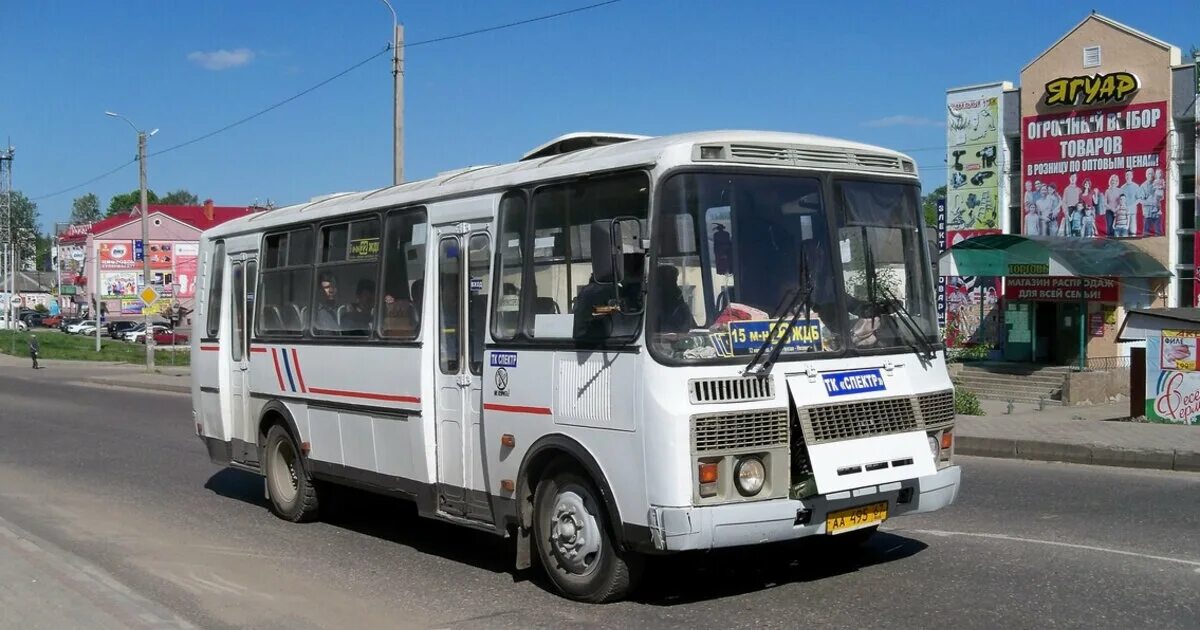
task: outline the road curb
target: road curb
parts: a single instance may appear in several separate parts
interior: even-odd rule
[[[956,435],[955,453],[960,455],[1059,462],[1147,469],[1200,472],[1200,452],[1190,451],[1129,448],[1050,442],[1033,440]]]
[[[178,383],[142,382],[130,379],[106,377],[93,377],[85,379],[89,383],[101,385],[122,387],[156,391],[188,394],[192,393],[190,384]]]

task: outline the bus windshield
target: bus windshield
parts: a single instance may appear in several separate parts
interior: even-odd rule
[[[782,344],[779,360],[844,352],[929,347],[937,338],[931,271],[921,232],[917,185],[876,180],[836,180],[830,200],[822,178],[814,175],[683,173],[667,179],[653,237],[657,263],[650,281],[647,328],[649,345],[659,358],[674,362],[748,361],[766,341]]]

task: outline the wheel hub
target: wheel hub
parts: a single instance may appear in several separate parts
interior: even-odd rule
[[[588,572],[595,564],[601,549],[601,540],[598,524],[592,513],[588,510],[582,497],[572,491],[566,491],[559,494],[556,498],[550,533],[552,550],[564,568],[579,575]]]

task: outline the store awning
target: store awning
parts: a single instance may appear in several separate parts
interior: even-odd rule
[[[1163,278],[1172,277],[1170,271],[1150,255],[1128,242],[1116,239],[1025,236],[1007,234],[992,234],[972,237],[955,244],[939,256],[939,274],[945,276],[1037,276]]]

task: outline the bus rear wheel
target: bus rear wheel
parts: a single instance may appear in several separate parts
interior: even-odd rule
[[[265,450],[264,472],[266,479],[271,509],[279,517],[292,522],[305,522],[313,520],[317,517],[319,504],[316,486],[304,467],[296,443],[286,429],[280,425],[275,425],[268,431]]]
[[[539,559],[548,576],[557,588],[569,598],[590,603],[603,603],[619,600],[631,591],[641,573],[642,559],[637,554],[620,550],[610,536],[605,510],[591,481],[571,468],[555,468],[539,483],[535,491],[533,532]]]

